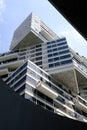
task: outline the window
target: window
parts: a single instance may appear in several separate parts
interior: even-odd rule
[[[40,48],[36,49],[36,51],[41,51],[42,49],[43,48]]]
[[[60,51],[59,54],[62,54],[69,53],[69,50],[64,50],[66,51]]]
[[[27,80],[33,85],[37,84],[36,83],[35,79],[31,78],[33,77],[27,76]]]
[[[57,46],[60,46],[68,44],[65,42],[61,42],[63,43],[57,43]]]
[[[49,64],[49,68],[55,67],[54,66],[54,64]]]
[[[57,51],[56,53],[53,53],[53,56],[57,56],[58,55]]]
[[[41,45],[36,45],[36,48],[41,47]]]
[[[35,50],[31,50],[30,53],[35,53]]]
[[[56,47],[56,44],[53,44],[52,47]]]
[[[26,76],[25,76],[12,87],[15,88],[22,84],[26,79]]]
[[[46,51],[49,53],[53,51],[51,50]]]
[[[65,60],[67,61],[62,61],[61,63],[62,65],[70,63],[72,63],[72,60]]]
[[[54,49],[53,50],[53,51],[57,51],[57,48],[56,48]]]
[[[68,46],[62,46],[64,47],[59,47],[58,50],[60,50],[68,48]]]
[[[59,60],[59,57],[55,57],[57,58],[54,58],[54,62],[55,61]]]
[[[36,53],[36,56],[42,55],[42,52],[38,52],[40,53]]]
[[[36,90],[34,88],[27,84],[26,83],[26,88],[31,91],[34,92]]]
[[[47,48],[51,48],[51,46],[47,46]]]
[[[60,63],[58,62],[54,64],[56,65],[54,66],[60,66]]]
[[[38,60],[42,60],[42,57],[36,57],[36,62]]]
[[[49,54],[48,57],[52,57],[52,54]]]
[[[53,59],[48,59],[48,62],[53,62]]]
[[[19,93],[23,91],[25,89],[25,85],[22,86],[15,92]]]
[[[69,53],[68,55],[60,56],[60,59],[70,58],[71,56]]]
[[[64,38],[60,39],[57,39],[56,42],[59,42],[67,39]]]
[[[51,44],[51,42],[47,42],[47,45]]]
[[[36,65],[42,65],[42,61],[38,62],[36,62]]]
[[[35,54],[33,54],[29,56],[31,57],[29,58],[34,57],[35,57]]]

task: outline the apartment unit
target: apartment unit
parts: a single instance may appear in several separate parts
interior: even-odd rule
[[[87,96],[87,62],[86,58],[81,56],[77,53],[75,52],[68,46],[67,41],[65,37],[60,38],[48,27],[34,14],[32,12],[23,23],[18,27],[14,33],[12,40],[11,46],[10,47],[10,51],[2,54],[0,54],[0,75],[5,82],[15,91],[25,98],[53,112],[73,119],[85,122],[87,122],[87,100],[86,102]]]

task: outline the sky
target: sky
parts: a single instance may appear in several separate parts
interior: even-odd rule
[[[49,27],[60,37],[66,37],[67,42],[70,47],[81,55],[87,57],[87,42],[75,28],[59,13],[47,0],[0,0],[0,53],[3,53],[9,51],[9,49],[11,42],[13,34],[16,29],[30,13],[33,12]]]

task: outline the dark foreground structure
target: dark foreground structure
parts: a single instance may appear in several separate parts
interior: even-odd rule
[[[64,117],[58,115],[47,111],[40,107],[41,106],[36,105],[30,101],[23,98],[10,89],[0,78],[0,130],[64,130],[71,129],[71,128],[75,130],[86,130],[87,128],[87,124]]]
[[[86,20],[87,14],[87,9],[86,4],[87,6],[86,1],[74,0],[67,1],[63,0],[48,0],[52,5],[53,3],[54,7],[56,7],[57,10],[61,12],[64,17],[77,29],[84,37],[87,41],[87,18]]]

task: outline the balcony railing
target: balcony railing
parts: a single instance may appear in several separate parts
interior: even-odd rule
[[[83,111],[87,113],[87,101],[82,98],[79,96],[76,97],[76,101],[75,105],[79,108],[83,110]]]
[[[73,60],[75,67],[79,69],[77,70],[79,70],[85,74],[86,74],[87,77],[87,68],[84,66],[78,63],[74,60]]]
[[[58,93],[55,91],[56,90],[49,87],[49,86],[44,83],[43,83],[39,81],[36,86],[37,90],[38,90],[52,99],[54,99],[58,97]]]

